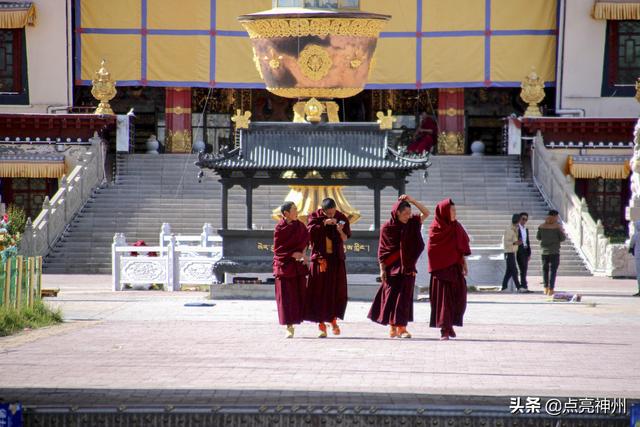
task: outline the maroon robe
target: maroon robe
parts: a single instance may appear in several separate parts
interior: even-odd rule
[[[432,117],[428,116],[423,119],[417,132],[415,140],[407,147],[407,152],[417,153],[421,153],[425,151],[430,151],[433,146],[435,145],[437,136],[437,123]]]
[[[324,221],[328,218],[321,208],[309,216],[307,226],[310,234],[311,252],[311,262],[309,279],[306,294],[306,299],[304,319],[315,322],[330,322],[336,318],[344,319],[348,298],[344,243],[335,225],[325,225]],[[342,213],[336,210],[334,218],[338,221],[344,221],[343,231],[347,238],[351,236],[350,224],[347,217]],[[331,243],[332,253],[327,253],[327,238]]]
[[[302,324],[308,271],[307,266],[302,262],[296,260],[291,256],[296,252],[304,252],[309,242],[309,234],[303,223],[297,220],[288,223],[283,218],[276,226],[274,233],[274,250],[273,273],[275,277],[275,293],[278,311],[279,323],[283,325]]]
[[[421,215],[413,215],[406,224],[401,222],[397,219],[399,200],[393,207],[390,219],[381,228],[378,252],[378,261],[385,264],[386,279],[382,282],[372,304],[368,317],[374,322],[385,325],[406,326],[408,322],[413,321],[413,302],[416,268],[416,264],[420,255],[424,249],[424,243],[421,233]]]
[[[465,230],[458,221],[450,221],[451,198],[439,202],[435,211],[435,217],[429,229],[429,239],[427,252],[429,261],[430,283],[430,297],[431,309],[430,326],[450,330],[454,326],[463,326],[463,317],[466,309],[467,293],[467,286],[463,272],[464,256],[470,255],[469,238]]]

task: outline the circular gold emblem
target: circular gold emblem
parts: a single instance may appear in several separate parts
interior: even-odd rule
[[[299,55],[298,62],[303,74],[310,79],[315,81],[319,81],[327,75],[333,64],[328,52],[320,46],[311,44],[305,47]]]

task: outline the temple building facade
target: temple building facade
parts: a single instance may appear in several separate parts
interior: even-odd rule
[[[289,59],[283,52],[258,52],[237,17],[278,7],[294,11],[304,8],[327,12],[356,10],[391,16],[379,33],[375,55],[354,48],[345,66],[356,69],[363,64],[371,64],[364,90],[353,96],[337,97],[337,120],[344,122],[375,122],[378,112],[391,111],[395,119],[391,133],[396,140],[442,155],[521,156],[523,177],[535,179],[534,152],[537,144],[543,146],[549,162],[569,180],[572,193],[613,242],[622,242],[627,236],[633,130],[640,108],[636,96],[640,65],[637,47],[640,41],[640,2],[609,0],[397,0],[183,0],[112,0],[104,3],[85,0],[0,1],[0,184],[3,202],[21,205],[34,217],[45,197],[52,198],[75,164],[70,152],[88,150],[94,133],[102,142],[107,176],[114,170],[116,153],[145,153],[157,142],[157,153],[219,152],[236,144],[237,135],[232,118],[238,110],[250,112],[252,122],[292,122],[296,99],[278,96],[267,89],[261,70],[274,70]],[[92,92],[100,67],[107,71],[117,91],[109,102],[115,116],[98,119],[92,116],[98,102]],[[533,75],[541,95],[534,104],[522,98],[524,82]],[[264,24],[259,30],[282,36],[301,29]],[[305,28],[311,36],[340,29]],[[539,117],[526,113],[534,105]]]

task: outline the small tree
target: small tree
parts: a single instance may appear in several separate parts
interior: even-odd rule
[[[14,236],[21,236],[24,232],[27,219],[25,212],[21,207],[11,204],[7,210],[8,221],[7,229],[8,233]]]

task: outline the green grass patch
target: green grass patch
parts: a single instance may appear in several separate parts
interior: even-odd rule
[[[19,309],[8,307],[0,307],[0,336],[6,336],[21,331],[26,328],[33,329],[57,324],[62,322],[62,315],[59,309],[54,311],[49,308],[41,301],[36,301],[33,307],[23,307]]]

